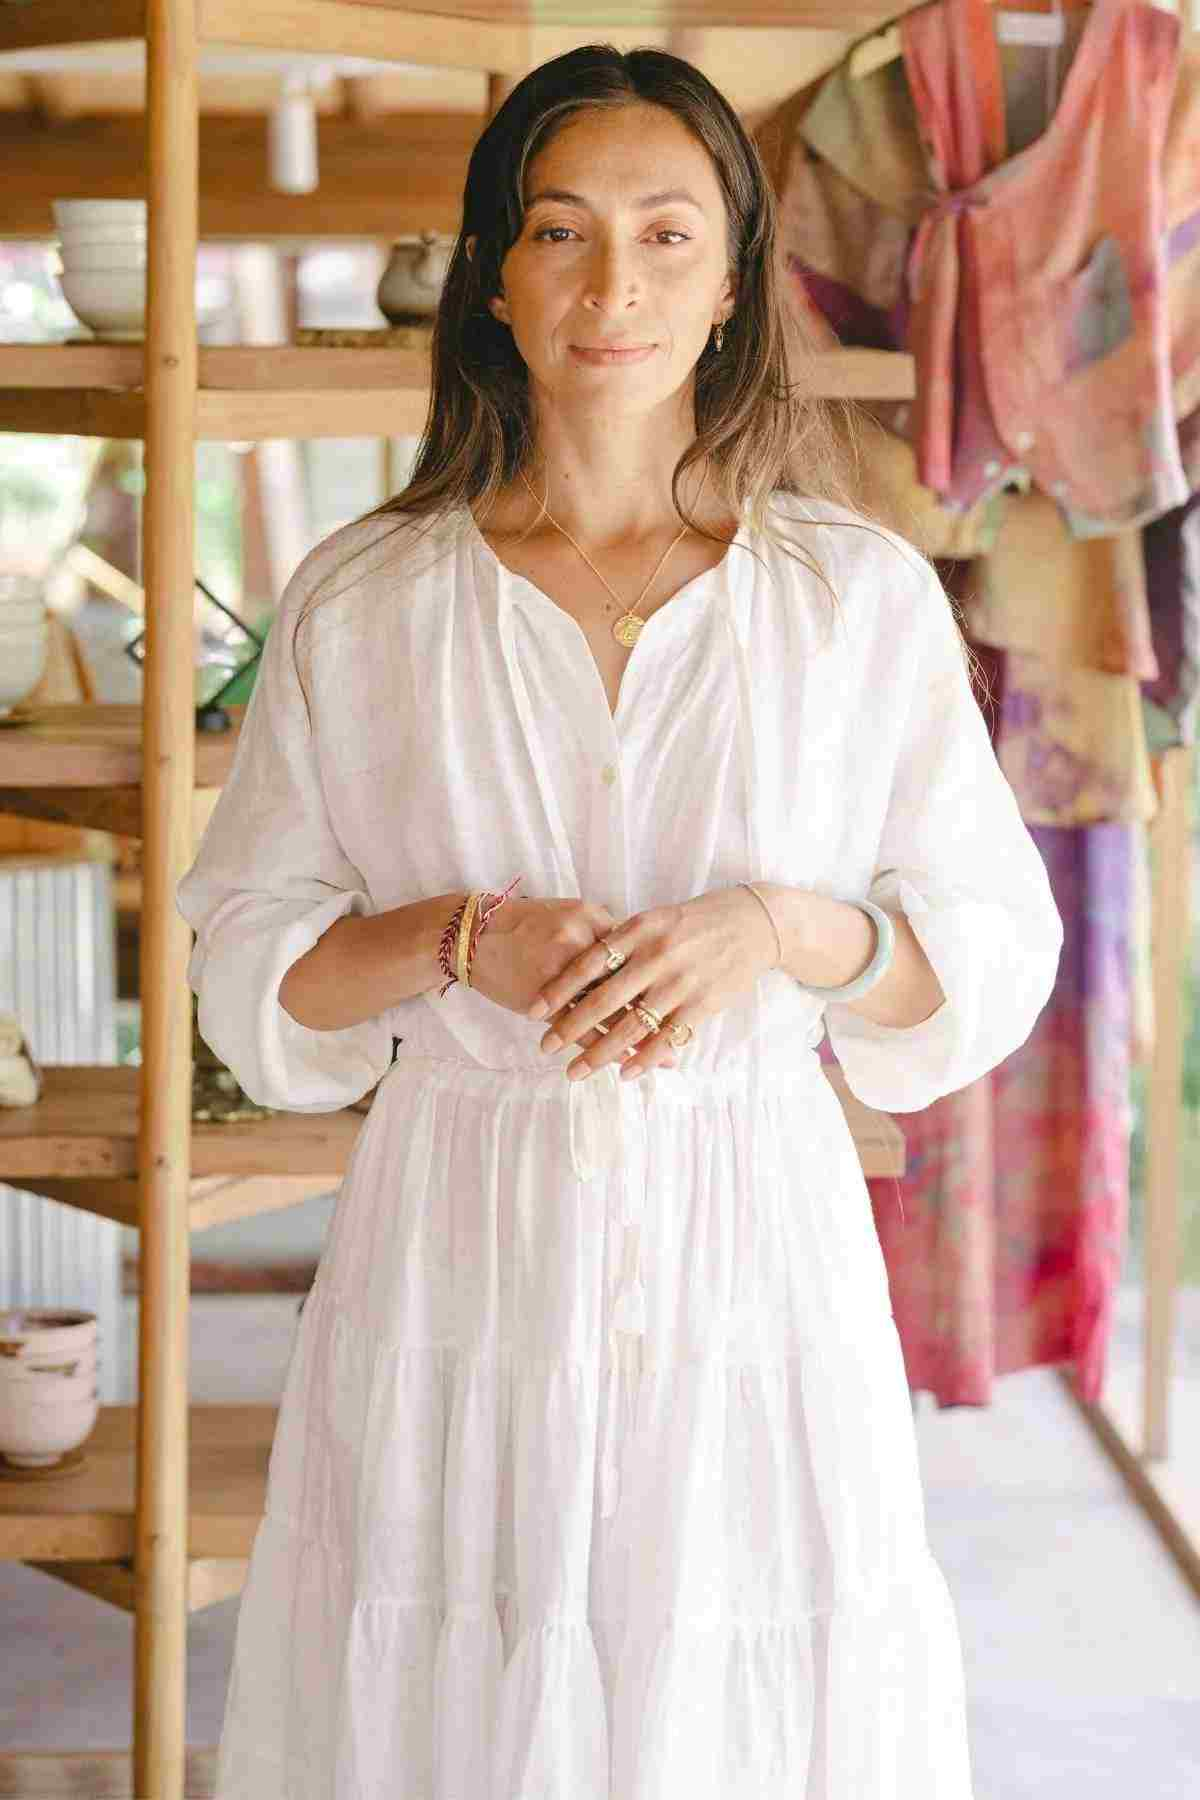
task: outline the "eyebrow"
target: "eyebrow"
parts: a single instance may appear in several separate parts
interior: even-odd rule
[[[683,203],[703,212],[702,204],[685,188],[672,188],[646,195],[632,203],[636,210],[645,210],[670,203]],[[543,188],[531,197],[526,204],[526,210],[530,210],[541,201],[553,201],[587,207],[588,203],[583,195],[561,188]]]

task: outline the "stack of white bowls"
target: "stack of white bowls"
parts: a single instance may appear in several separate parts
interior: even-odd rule
[[[28,576],[0,572],[0,717],[9,713],[39,684],[45,669],[48,647],[49,624],[43,590],[37,582]]]
[[[11,1309],[0,1312],[0,1449],[7,1462],[19,1468],[52,1469],[89,1437],[99,1415],[97,1372],[98,1324],[95,1313],[73,1309]]]
[[[140,340],[144,336],[146,299],[147,211],[145,200],[66,199],[52,201],[62,267],[60,282],[65,299],[82,322],[101,338],[120,341]]]

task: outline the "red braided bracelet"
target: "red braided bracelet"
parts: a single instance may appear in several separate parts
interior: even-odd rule
[[[448,979],[439,991],[439,998],[443,996],[458,979],[453,961],[459,928],[470,897],[469,893],[448,921],[439,941],[439,965]],[[473,922],[467,957],[468,977],[479,939],[496,909],[501,905],[522,878],[518,876],[501,893],[485,892],[482,896]]]

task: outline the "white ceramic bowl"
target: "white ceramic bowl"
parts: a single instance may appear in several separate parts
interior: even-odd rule
[[[69,255],[76,249],[111,246],[124,247],[145,247],[148,242],[148,234],[145,230],[129,229],[121,227],[96,227],[74,231],[63,231],[57,240],[63,255]]]
[[[61,272],[107,269],[144,269],[147,263],[148,249],[144,241],[140,243],[117,241],[109,243],[63,245],[60,255]]]
[[[141,339],[145,330],[147,272],[144,268],[65,269],[60,278],[63,295],[81,322],[101,337]],[[196,315],[199,324],[219,315],[222,308],[222,298],[219,292],[215,298],[202,303],[197,296]]]
[[[85,224],[130,225],[145,226],[148,214],[147,203],[144,199],[64,199],[52,200],[53,217],[60,230]]]
[[[15,1308],[0,1312],[0,1451],[17,1466],[50,1467],[83,1442],[93,1429],[99,1410],[95,1363],[97,1315],[77,1309]],[[4,660],[0,657],[0,676],[3,680]]]
[[[140,334],[144,329],[147,279],[145,269],[65,270],[59,280],[65,298],[80,320],[99,334]]]
[[[0,1386],[0,1448],[7,1460],[19,1467],[50,1467],[60,1462],[65,1454],[81,1445],[92,1432],[100,1411],[98,1392],[94,1387],[89,1395],[68,1399],[60,1397],[46,1401],[26,1397]]]
[[[0,712],[6,712],[29,695],[41,680],[46,665],[48,645],[47,635],[16,641],[0,640]]]

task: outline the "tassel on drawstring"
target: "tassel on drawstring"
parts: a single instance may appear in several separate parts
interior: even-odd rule
[[[612,1315],[612,1326],[614,1330],[634,1335],[642,1335],[646,1327],[646,1296],[639,1267],[631,1279],[623,1285],[615,1300]]]

